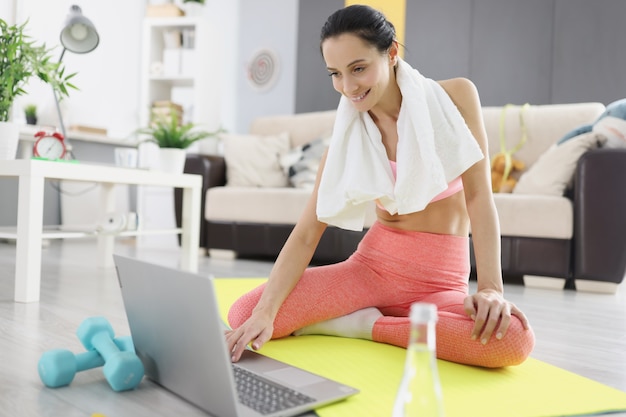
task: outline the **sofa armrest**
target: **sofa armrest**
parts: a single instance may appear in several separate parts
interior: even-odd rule
[[[205,191],[209,188],[217,186],[222,186],[226,184],[226,166],[224,156],[197,154],[192,153],[187,154],[184,173],[197,174],[203,176],[203,191]]]
[[[599,149],[586,152],[578,162],[575,177],[574,200],[574,234],[575,240],[573,261],[574,265],[574,278],[587,280],[620,283],[626,271],[626,189],[626,149]]]
[[[187,155],[184,170],[185,173],[201,175],[202,177],[200,234],[200,247],[206,247],[206,221],[204,217],[206,192],[210,187],[222,186],[226,184],[226,166],[224,158],[222,156],[191,153]],[[175,211],[177,227],[181,227],[182,221],[182,189],[175,189]]]

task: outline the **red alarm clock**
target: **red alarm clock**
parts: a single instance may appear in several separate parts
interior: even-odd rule
[[[37,157],[52,160],[60,159],[64,157],[66,153],[66,146],[64,141],[64,137],[60,132],[48,133],[43,131],[39,131],[34,135],[37,139],[33,147],[33,153],[35,157]]]

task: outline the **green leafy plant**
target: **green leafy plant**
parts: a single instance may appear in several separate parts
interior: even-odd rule
[[[183,3],[198,3],[203,5],[205,4],[205,0],[183,0]]]
[[[51,61],[51,49],[47,49],[45,44],[37,45],[24,33],[27,23],[9,26],[6,21],[0,19],[0,122],[8,121],[11,108],[16,97],[26,93],[23,88],[31,77],[36,76],[45,83],[50,84],[60,97],[68,96],[68,88],[77,88],[68,81],[76,74],[64,75],[64,69],[60,63]]]
[[[174,148],[185,149],[195,142],[199,140],[219,135],[219,133],[225,132],[221,128],[213,132],[209,132],[201,130],[195,130],[196,126],[192,123],[181,124],[179,113],[172,108],[168,115],[154,115],[152,125],[149,127],[140,129],[136,132],[150,136],[145,141],[155,142],[161,148]]]
[[[29,104],[24,107],[24,112],[26,116],[27,117],[31,117],[33,118],[37,116],[37,106],[33,104]]]

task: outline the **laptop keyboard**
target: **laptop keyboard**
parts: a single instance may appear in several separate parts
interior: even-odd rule
[[[268,380],[260,376],[238,366],[233,365],[233,367],[238,394],[240,402],[260,413],[265,415],[302,405],[316,401],[314,399],[296,391]]]

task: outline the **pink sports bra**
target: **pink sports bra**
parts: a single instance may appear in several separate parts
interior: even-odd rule
[[[439,194],[434,197],[431,201],[431,203],[444,199],[450,196],[455,194],[463,189],[462,178],[459,176],[453,180],[448,184],[448,188]],[[389,161],[394,177],[395,179],[397,176],[397,167],[395,161]],[[377,199],[376,201],[377,207],[383,210],[386,210]]]

